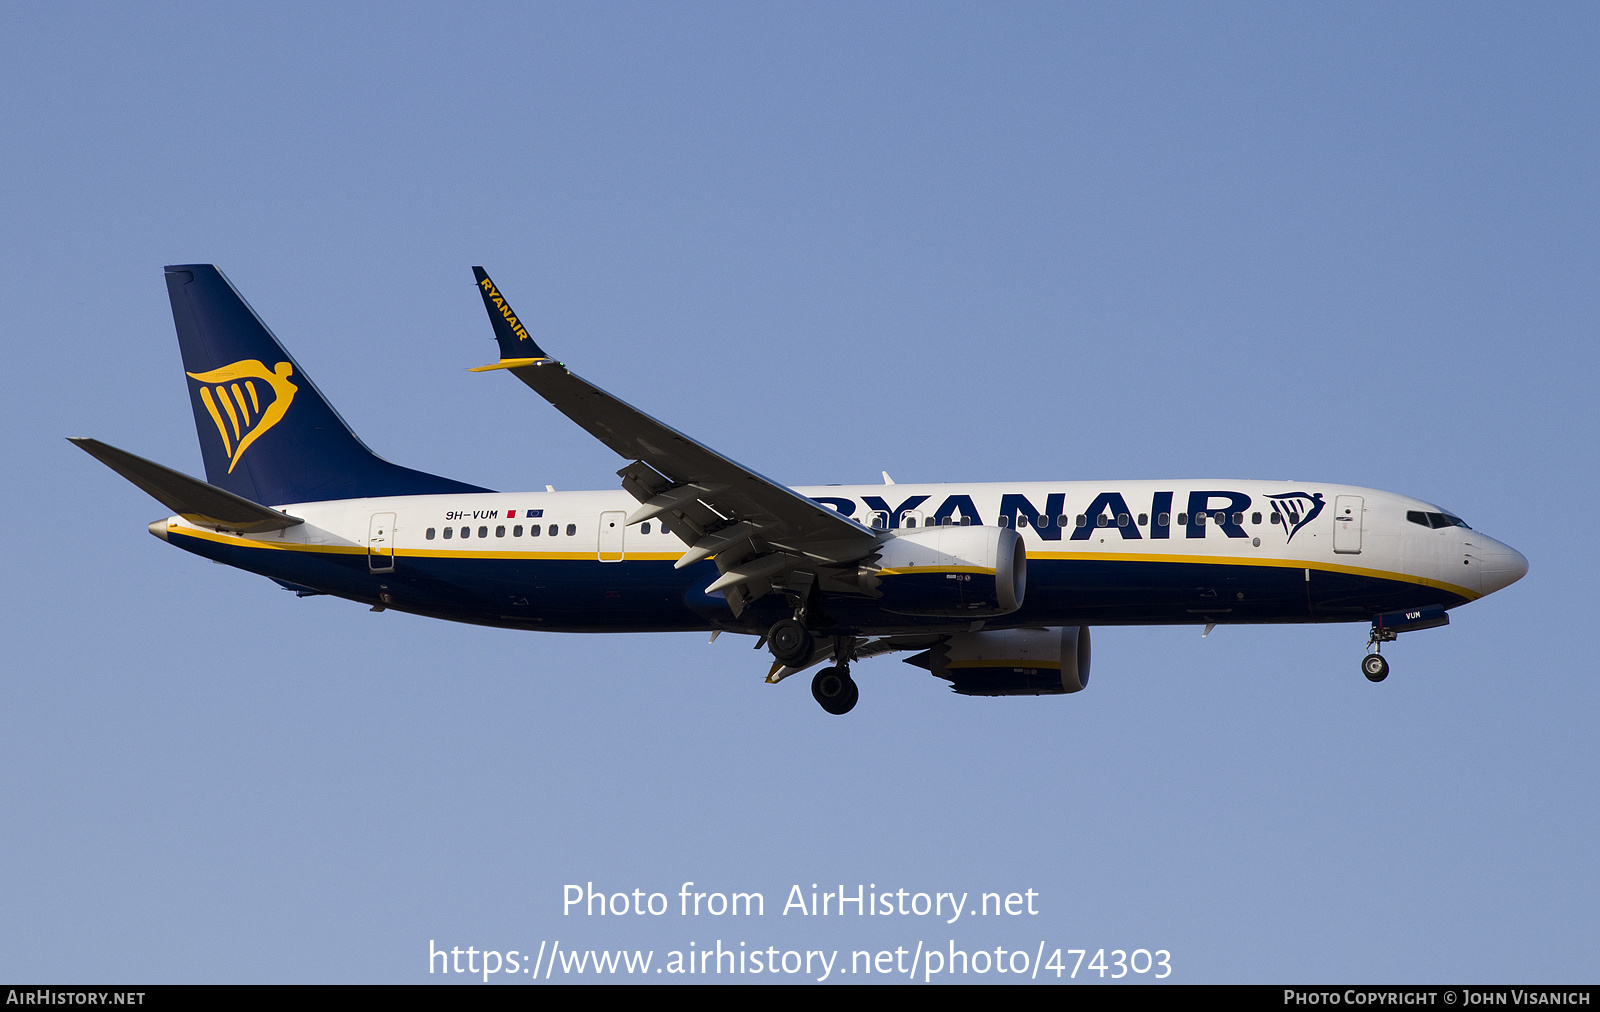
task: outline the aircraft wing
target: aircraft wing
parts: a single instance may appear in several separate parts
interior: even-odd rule
[[[676,564],[681,567],[714,555],[721,574],[706,590],[724,592],[736,616],[746,603],[781,585],[806,595],[813,580],[828,578],[827,568],[857,561],[873,553],[882,535],[720,454],[577,376],[540,349],[481,266],[473,269],[500,347],[501,361],[473,371],[506,369],[616,453],[634,461],[619,471],[623,487],[642,504],[625,520],[629,526],[663,514],[690,548]]]

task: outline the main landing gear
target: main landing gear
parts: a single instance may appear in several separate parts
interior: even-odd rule
[[[853,709],[859,698],[859,688],[851,676],[847,664],[825,667],[814,676],[812,683],[813,696],[826,712],[835,715],[843,715]]]
[[[833,652],[834,664],[819,671],[812,680],[812,695],[827,713],[841,715],[852,711],[859,698],[859,688],[849,673],[848,663],[851,658],[850,638],[835,638]],[[817,651],[815,638],[799,617],[778,620],[770,628],[766,637],[766,643],[776,661],[786,666],[801,667],[810,665]]]
[[[810,660],[814,650],[814,639],[803,623],[796,618],[777,620],[769,630],[767,636],[767,644],[775,659],[786,665],[801,665]]]

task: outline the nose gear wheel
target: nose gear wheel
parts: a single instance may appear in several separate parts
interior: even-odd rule
[[[1374,683],[1383,681],[1389,674],[1389,664],[1379,653],[1370,653],[1363,658],[1362,665],[1362,671],[1366,678]]]

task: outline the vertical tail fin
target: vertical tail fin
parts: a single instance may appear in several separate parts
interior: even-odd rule
[[[363,497],[488,491],[479,487],[395,465],[375,455],[355,435],[256,314],[214,265],[182,265],[165,267],[168,290],[209,483],[258,503],[275,504]]]

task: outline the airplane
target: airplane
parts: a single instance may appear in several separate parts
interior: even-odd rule
[[[589,383],[543,350],[482,267],[472,268],[500,354],[475,372],[507,371],[624,459],[618,489],[576,492],[501,492],[389,463],[365,447],[220,270],[200,263],[164,269],[206,473],[205,482],[88,437],[71,440],[174,512],[148,530],[180,549],[266,577],[301,596],[330,595],[389,610],[487,626],[555,632],[733,632],[752,636],[772,654],[768,683],[814,668],[812,695],[828,714],[847,714],[860,697],[850,664],[895,651],[966,696],[1055,695],[1080,692],[1090,680],[1092,626],[1235,624],[1365,622],[1370,631],[1361,670],[1374,683],[1389,675],[1381,647],[1401,633],[1448,625],[1450,610],[1515,583],[1528,571],[1527,559],[1432,503],[1370,488],[1290,481],[1172,480],[895,484],[791,488],[749,469]]]

